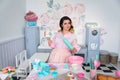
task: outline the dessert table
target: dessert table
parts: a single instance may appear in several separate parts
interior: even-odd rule
[[[87,66],[86,67],[83,65],[78,67],[80,68],[77,70],[74,68],[77,66],[74,65],[73,67],[73,63],[70,67],[70,64],[66,63],[59,63],[60,64],[56,63],[45,63],[48,64],[52,64],[56,66],[57,68],[58,69],[54,70],[55,71],[59,74],[58,75],[57,77],[53,77],[51,73],[53,72],[53,70],[50,70],[50,72],[47,76],[41,77],[37,74],[42,70],[35,70],[31,68],[29,69],[31,69],[29,74],[26,79],[27,80],[67,80],[66,77],[67,79],[67,75],[71,70],[71,68],[74,75],[77,79],[78,80],[90,80],[90,73],[89,71],[88,73],[86,70],[87,69],[91,70],[89,68],[91,67]],[[34,67],[31,65],[32,63],[35,59],[40,59],[40,61],[45,62],[46,62],[49,56],[49,53],[36,53],[29,59],[30,67],[32,67],[30,66]],[[98,69],[95,73],[97,77],[97,73],[98,74],[112,75],[111,76],[115,75],[115,71],[113,71],[113,73],[106,72],[106,73]],[[84,78],[79,78],[75,75],[78,73],[83,73],[84,74]],[[105,67],[100,67],[103,69],[108,70],[108,68],[107,67],[103,68]],[[68,64],[69,66],[69,68],[65,68],[65,65]],[[94,69],[93,72],[90,72],[92,73],[93,73],[94,76]]]
[[[48,76],[40,77],[38,76],[38,72],[41,70],[36,70],[32,69],[30,73],[26,79],[27,80],[67,80],[67,75],[69,71],[70,73],[70,69],[69,68],[65,68],[66,63],[61,63],[59,64],[55,63],[57,64],[53,63],[53,64],[58,67],[57,68],[55,71],[59,74],[58,75],[57,77],[53,77],[51,73],[54,71],[52,70],[50,70],[50,74],[46,75]],[[89,74],[85,73],[83,69],[82,70],[82,66],[79,70],[80,71],[75,71],[73,72],[75,77],[76,77],[77,80],[89,80]],[[78,78],[76,75],[77,72],[81,72],[84,73],[84,78]],[[51,64],[52,64],[52,63],[48,63]]]

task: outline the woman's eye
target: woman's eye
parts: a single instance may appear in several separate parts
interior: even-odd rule
[[[64,23],[65,26],[67,23]]]

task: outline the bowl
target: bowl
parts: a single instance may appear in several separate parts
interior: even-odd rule
[[[71,64],[77,64],[81,65],[83,63],[84,59],[83,57],[79,56],[71,56],[68,58],[68,62]]]

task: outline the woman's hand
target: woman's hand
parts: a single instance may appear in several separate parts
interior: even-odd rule
[[[77,51],[77,49],[75,48],[73,48],[72,53],[76,53]]]
[[[49,46],[51,45],[52,41],[50,38],[47,38]]]

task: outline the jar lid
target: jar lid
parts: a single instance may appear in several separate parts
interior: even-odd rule
[[[100,53],[110,53],[106,50],[100,50]]]
[[[110,53],[108,51],[104,50],[100,50],[100,54],[103,55],[108,55]]]
[[[113,56],[118,56],[118,54],[117,53],[111,52],[110,55]]]

